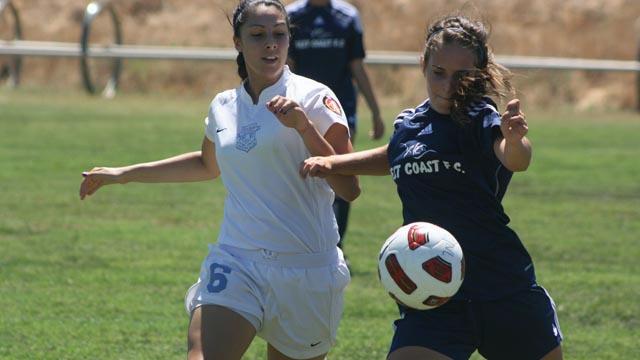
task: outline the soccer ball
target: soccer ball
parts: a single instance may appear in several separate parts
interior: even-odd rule
[[[379,257],[378,271],[381,282],[392,298],[401,305],[420,310],[432,309],[444,304],[457,292],[463,282],[464,274],[464,259],[461,247],[453,235],[441,227],[425,222],[415,222],[401,227],[386,240],[382,247]]]

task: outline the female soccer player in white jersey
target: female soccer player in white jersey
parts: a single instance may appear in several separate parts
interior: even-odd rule
[[[336,245],[339,239],[336,222],[332,210],[334,193],[351,201],[360,194],[356,176],[330,176],[324,180],[299,177],[299,164],[307,157],[351,152],[346,118],[332,91],[320,83],[291,73],[286,65],[290,33],[287,13],[279,0],[241,0],[233,15],[234,44],[238,52],[238,72],[243,81],[239,87],[219,93],[212,102],[205,122],[206,128],[201,150],[154,162],[115,168],[97,167],[86,173],[80,191],[81,198],[91,195],[104,185],[133,182],[180,182],[210,180],[220,176],[227,190],[223,220],[217,244],[210,246],[210,253],[203,262],[199,279],[189,290],[185,300],[191,319],[188,335],[188,359],[240,359],[256,335],[267,340],[269,359],[322,359],[334,343],[343,305],[343,290],[351,278],[341,252]]]
[[[507,226],[509,219],[500,204],[513,172],[527,170],[533,150],[527,136],[528,126],[517,100],[511,100],[502,116],[497,112],[495,103],[486,95],[504,95],[509,88],[509,71],[495,63],[487,44],[488,34],[483,24],[462,16],[447,16],[433,23],[427,32],[422,62],[422,70],[426,78],[429,98],[418,107],[401,112],[394,123],[394,133],[388,145],[375,149],[350,154],[308,159],[301,170],[303,175],[322,176],[341,174],[393,175],[403,207],[404,224],[420,221],[430,222],[449,230],[461,244],[465,258],[465,279],[459,292],[445,304],[435,309],[421,311],[399,306],[401,317],[394,324],[395,331],[388,360],[439,359],[468,359],[475,350],[488,359],[562,359],[561,335],[553,302],[544,289],[536,283],[532,260],[516,233]]]

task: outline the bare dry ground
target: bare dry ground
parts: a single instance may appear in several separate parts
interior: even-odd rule
[[[433,18],[459,9],[488,21],[492,28],[491,44],[496,54],[569,57],[601,59],[634,60],[638,51],[638,17],[640,13],[640,0],[478,0],[472,1],[450,0],[351,0],[360,9],[365,29],[365,40],[368,50],[420,51],[426,26]],[[231,28],[226,18],[233,10],[236,0],[113,0],[120,16],[126,44],[225,47],[231,46]],[[605,107],[618,108],[631,108],[635,106],[635,75],[630,73],[603,73],[572,71],[517,71],[516,84],[526,102],[540,106],[552,106],[567,104],[581,108]],[[237,83],[234,64],[178,61],[126,61],[120,86],[123,91],[175,93],[210,96]],[[60,41],[76,42],[80,36],[80,25],[87,0],[12,0],[20,12],[25,40]],[[369,67],[378,93],[385,103],[411,105],[424,97],[424,85],[417,69],[382,66]],[[44,85],[62,89],[79,87],[81,82],[76,59],[26,58],[23,65],[22,81],[25,86]],[[92,43],[111,43],[111,24],[106,16],[101,15],[92,29]],[[11,38],[11,19],[4,13],[0,18],[0,39]]]

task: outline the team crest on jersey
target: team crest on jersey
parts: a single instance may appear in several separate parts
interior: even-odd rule
[[[430,153],[437,153],[437,151],[430,149],[428,149],[426,144],[415,141],[414,142],[410,142],[400,145],[405,148],[405,152],[403,154],[403,158],[410,158],[419,159]]]
[[[339,104],[336,100],[329,96],[325,96],[323,99],[323,104],[330,110],[339,115],[342,115],[342,111]]]
[[[260,127],[257,123],[253,123],[241,127],[237,134],[235,147],[240,150],[248,153],[252,149],[257,145],[257,139],[256,134]]]

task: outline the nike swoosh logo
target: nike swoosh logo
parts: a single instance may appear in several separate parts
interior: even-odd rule
[[[430,150],[428,150],[417,156],[414,156],[414,159],[420,159],[426,155],[426,154],[431,153],[437,153],[437,151],[429,149]]]
[[[222,132],[223,131],[227,129],[228,128],[222,128],[220,129],[216,129],[216,133]]]
[[[318,341],[320,342],[310,344],[311,347],[314,347],[320,344],[322,341]]]

